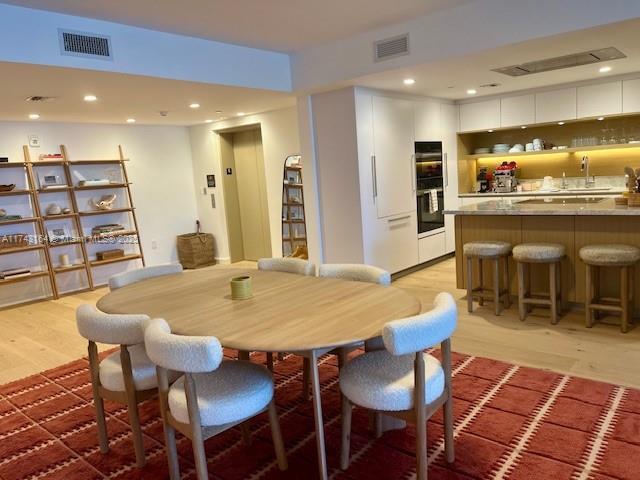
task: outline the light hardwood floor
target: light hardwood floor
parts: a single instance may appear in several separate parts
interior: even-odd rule
[[[584,328],[584,315],[580,310],[563,315],[558,325],[550,325],[547,309],[534,310],[524,323],[518,320],[516,304],[495,318],[490,302],[483,307],[476,306],[472,315],[466,312],[465,291],[455,289],[455,266],[452,258],[396,280],[393,285],[410,291],[422,301],[424,309],[428,309],[434,297],[441,291],[450,291],[459,302],[459,327],[453,339],[453,351],[506,361],[634,387],[640,387],[640,328],[632,328],[628,334],[621,334],[615,318],[608,324],[598,324],[592,329]],[[74,311],[79,304],[96,301],[107,292],[103,289],[41,303],[0,311],[0,384],[32,374],[76,359],[86,354],[86,342],[76,333]],[[246,263],[237,266],[247,267]]]

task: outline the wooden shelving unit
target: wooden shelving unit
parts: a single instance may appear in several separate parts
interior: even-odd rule
[[[282,215],[282,233],[283,255],[288,256],[292,255],[298,247],[307,247],[306,216],[304,206],[304,196],[302,178],[302,168],[299,163],[300,159],[299,155],[289,157],[285,160],[283,182]],[[292,199],[297,199],[297,201],[292,201]],[[295,211],[295,215],[291,214]]]
[[[0,286],[36,279],[49,279],[48,286],[51,295],[26,300],[26,302],[42,299],[56,298],[60,297],[58,275],[76,271],[84,271],[84,275],[78,279],[79,286],[64,294],[95,289],[97,287],[92,270],[107,265],[122,262],[138,260],[144,265],[144,255],[141,247],[138,225],[132,201],[131,186],[125,164],[128,160],[123,156],[122,147],[118,146],[118,158],[98,160],[70,160],[66,146],[61,145],[60,150],[63,158],[53,160],[31,161],[29,147],[23,146],[24,162],[0,163],[0,169],[23,169],[26,187],[8,192],[0,192],[0,197],[25,196],[31,208],[32,215],[20,219],[0,221],[0,226],[24,224],[33,224],[36,236],[40,239],[41,243],[21,247],[0,249],[0,256],[29,252],[41,252],[41,270],[35,270],[27,275],[0,281]],[[107,189],[118,189],[124,191],[125,206],[110,210],[80,211],[78,195],[93,190],[98,192]],[[74,183],[76,168],[90,165],[120,167],[121,182],[106,185],[88,186],[79,186]],[[83,220],[99,215],[128,214],[127,222],[123,222],[125,230],[99,235],[88,235],[84,233]],[[90,258],[89,247],[94,251],[101,241],[120,238],[126,236],[135,236],[136,241],[126,245],[135,245],[135,251],[127,252],[123,257],[101,260]],[[71,240],[49,241],[47,234],[47,222],[66,220],[76,232]],[[37,170],[44,167],[54,168],[63,172],[60,176],[65,185],[59,188],[40,188],[37,181]],[[46,203],[52,194],[64,195],[71,213],[56,215],[47,215],[41,212],[41,200]],[[69,266],[55,265],[52,257],[57,248],[76,247],[78,256],[75,264]],[[105,249],[111,249],[118,246],[116,243],[105,243]]]

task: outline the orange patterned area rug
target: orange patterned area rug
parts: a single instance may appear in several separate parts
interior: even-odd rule
[[[595,479],[640,479],[640,391],[475,357],[454,355],[454,376],[456,461],[449,466],[444,459],[442,417],[440,412],[428,422],[429,479]],[[148,461],[144,469],[136,469],[126,410],[120,405],[108,404],[108,426],[111,449],[105,456],[99,453],[87,361],[81,360],[0,387],[0,478],[4,480],[31,479],[160,479],[168,477],[157,400],[153,399],[140,406]],[[275,374],[277,402],[290,465],[288,472],[280,472],[276,467],[267,418],[260,417],[251,423],[252,445],[244,445],[239,429],[232,429],[206,442],[210,476],[215,479],[307,479],[316,477],[315,439],[312,403],[301,399],[301,359],[289,356],[276,365]],[[333,357],[323,357],[320,365],[329,473],[331,479],[415,479],[414,427],[388,432],[376,441],[368,429],[368,416],[364,410],[355,409],[352,433],[352,460],[350,468],[343,472],[338,467],[340,440],[340,408],[337,368]],[[195,479],[190,441],[179,435],[178,444],[183,478]],[[263,361],[263,356],[255,355],[253,361]]]

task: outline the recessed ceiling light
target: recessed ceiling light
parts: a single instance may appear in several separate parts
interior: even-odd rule
[[[237,115],[240,116],[244,116],[245,114],[245,112],[238,112]]]
[[[600,116],[602,117],[598,117],[597,120],[599,121],[603,121],[604,119],[604,117]]]
[[[612,69],[612,67],[608,66],[604,66],[599,69],[600,74],[601,73],[607,73],[611,71]]]
[[[411,78],[407,78],[403,80],[403,83],[406,85],[412,85],[416,83],[415,79]]]
[[[565,122],[561,121],[557,123],[559,124],[558,125],[562,126],[563,124],[564,126]]]
[[[214,121],[211,119],[207,119],[206,118],[205,123],[211,123]]]
[[[495,131],[493,129],[489,129],[488,132],[488,133],[492,133]]]
[[[200,104],[198,103],[191,103],[189,106],[190,108],[195,109],[200,108]]]
[[[89,94],[84,96],[84,101],[89,102],[93,102],[97,100],[97,97],[94,95]]]
[[[135,123],[136,121],[136,119],[134,118],[129,118],[125,121],[128,123]]]
[[[526,127],[528,126],[524,126],[524,125],[519,128],[524,129],[528,128]]]
[[[475,89],[469,89],[465,92],[470,95],[475,95],[477,92],[477,90]]]
[[[36,120],[40,118],[40,115],[35,113],[31,114],[30,113],[28,117],[33,120]]]

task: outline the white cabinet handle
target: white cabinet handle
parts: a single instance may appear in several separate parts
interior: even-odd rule
[[[444,171],[444,183],[445,187],[448,186],[448,154],[446,153],[444,153],[443,161]]]
[[[372,154],[371,158],[372,170],[372,183],[373,195],[374,201],[377,197],[377,175],[376,160],[376,156]]]
[[[415,154],[411,154],[411,163],[410,167],[411,177],[412,190],[415,194],[416,190],[416,177],[417,173],[416,168],[416,158]]]
[[[411,215],[406,215],[402,216],[386,220],[389,223],[412,218],[411,217]]]

